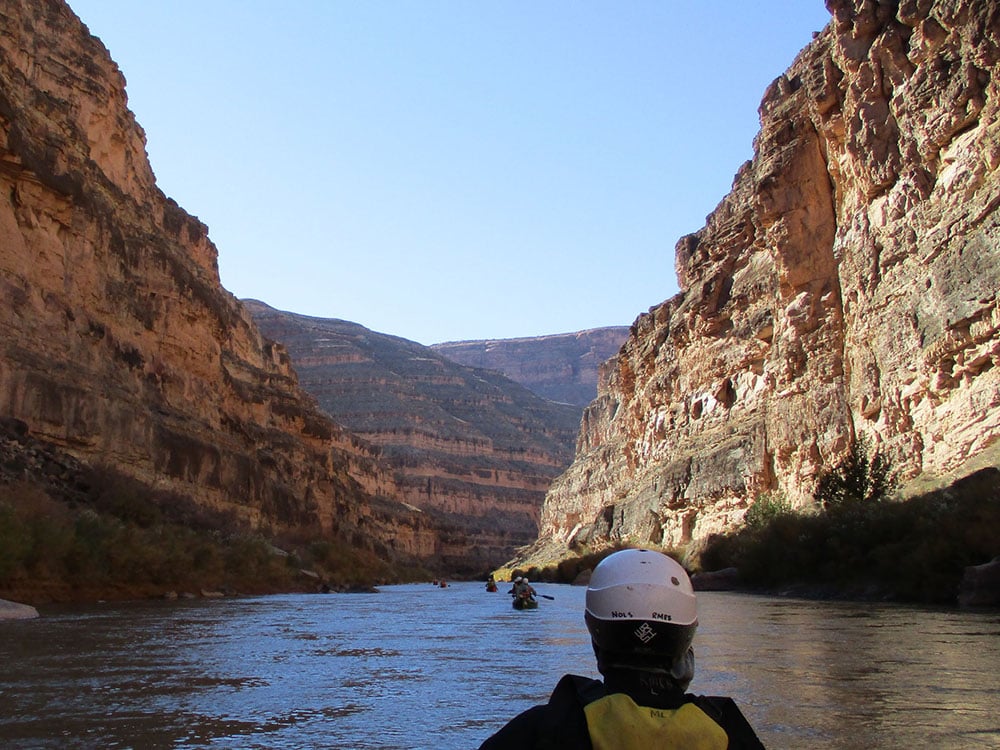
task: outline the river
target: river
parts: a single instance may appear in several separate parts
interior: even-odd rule
[[[515,713],[544,700],[563,672],[597,676],[582,613],[584,589],[542,584],[535,588],[547,596],[538,610],[517,612],[504,592],[487,593],[481,583],[458,583],[442,589],[428,584],[384,587],[380,593],[278,596],[40,608],[40,620],[0,622],[0,748],[24,748],[474,748]],[[734,696],[768,748],[1000,748],[1000,614],[873,604],[807,601],[708,591],[699,595],[701,625],[695,643],[697,670],[691,692]]]

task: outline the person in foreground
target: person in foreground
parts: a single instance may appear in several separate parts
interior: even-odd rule
[[[546,703],[522,712],[480,746],[480,750],[547,748],[590,748],[594,750],[667,748],[705,750],[764,749],[751,726],[731,698],[696,696],[685,692],[694,675],[693,637],[698,624],[696,598],[690,581],[681,564],[658,552],[634,548],[609,555],[594,570],[586,594],[585,619],[603,681],[565,674]]]

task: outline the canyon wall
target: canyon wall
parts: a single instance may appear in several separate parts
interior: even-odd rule
[[[313,395],[328,415],[367,442],[379,447],[394,475],[398,499],[444,520],[461,533],[452,535],[460,547],[440,550],[458,569],[461,560],[467,572],[478,572],[500,564],[537,537],[539,511],[549,485],[571,463],[582,408],[548,401],[495,371],[464,367],[417,343],[370,330],[356,323],[281,312],[255,300],[244,301],[262,332],[287,348],[304,389]]]
[[[397,489],[378,449],[335,425],[299,386],[285,349],[263,339],[246,308],[220,286],[215,249],[204,225],[159,191],[145,153],[144,134],[127,107],[124,78],[105,49],[61,0],[10,0],[0,10],[0,416],[27,429],[32,437],[90,464],[107,465],[160,490],[187,497],[258,529],[306,529],[403,559],[434,556],[439,539],[422,514],[392,499]]]
[[[739,169],[731,189],[699,231],[678,241],[675,260],[681,293],[637,318],[620,355],[605,366],[597,398],[585,411],[575,462],[545,498],[540,541],[528,559],[542,563],[564,556],[567,548],[633,543],[682,548],[740,523],[748,506],[764,493],[778,493],[800,508],[810,504],[818,476],[837,460],[856,436],[867,435],[907,479],[932,480],[960,475],[970,463],[994,450],[1000,431],[1000,310],[1000,118],[1000,7],[997,3],[960,0],[885,2],[827,0],[833,19],[764,94],[754,158]]]
[[[546,399],[557,402],[585,406],[596,398],[599,369],[602,363],[617,354],[628,335],[630,328],[622,326],[598,328],[572,333],[509,339],[449,342],[431,345],[431,349],[458,363],[471,367],[496,370]]]

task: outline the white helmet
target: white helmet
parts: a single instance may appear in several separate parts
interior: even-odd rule
[[[669,662],[682,658],[690,648],[697,625],[696,599],[689,577],[681,565],[669,557],[658,552],[642,549],[630,549],[617,552],[607,557],[594,569],[587,589],[585,617],[595,648],[611,653],[662,657]]]

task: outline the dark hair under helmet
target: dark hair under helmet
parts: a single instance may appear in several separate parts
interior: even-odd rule
[[[681,565],[666,555],[651,550],[630,549],[614,553],[606,558],[594,569],[586,594],[585,620],[596,650],[605,652],[631,663],[672,664],[682,659],[690,648],[697,625],[696,598],[689,578]]]

